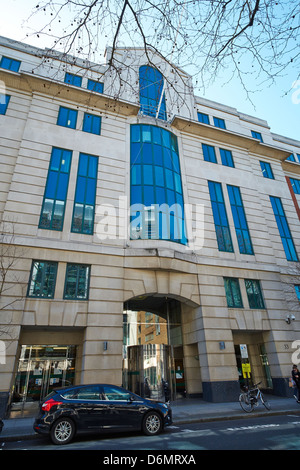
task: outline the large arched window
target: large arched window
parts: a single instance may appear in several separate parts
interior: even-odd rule
[[[164,82],[162,74],[156,69],[151,67],[148,65],[140,66],[139,73],[140,99],[141,111],[146,115],[157,117],[160,119],[166,120],[166,110],[165,97],[163,91],[163,86]]]
[[[177,140],[177,136],[162,128],[150,125],[137,125],[131,125],[131,215],[130,226],[132,239],[158,239],[169,240],[187,245],[184,218],[184,205],[179,158]]]

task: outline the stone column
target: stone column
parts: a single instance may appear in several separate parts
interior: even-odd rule
[[[122,338],[123,332],[122,328],[113,328],[110,326],[91,326],[86,328],[83,344],[82,367],[82,372],[81,383],[109,383],[117,385],[122,385]]]

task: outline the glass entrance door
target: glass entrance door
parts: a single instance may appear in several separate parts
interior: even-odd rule
[[[268,358],[266,351],[266,349],[264,344],[261,344],[260,347],[260,356],[266,381],[267,388],[273,389],[273,383],[271,374],[270,369]]]
[[[47,346],[33,346],[23,345],[18,363],[11,403],[11,411],[19,411],[23,412],[26,409],[36,410],[38,404],[55,388],[74,384],[75,363],[76,353],[76,346],[59,346],[55,345]]]
[[[174,367],[173,352],[171,346],[167,345],[149,344],[150,345],[130,346],[127,349],[127,369],[123,369],[123,377],[124,387],[143,397],[159,400],[169,401],[170,399],[174,399],[175,393],[175,386]]]

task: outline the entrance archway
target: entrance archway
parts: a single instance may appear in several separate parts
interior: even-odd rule
[[[124,306],[123,331],[123,382],[124,386],[139,395],[156,399],[173,400],[180,396],[185,396],[185,382],[183,360],[183,347],[181,323],[181,305],[179,301],[169,297],[152,295],[136,297],[126,302]]]

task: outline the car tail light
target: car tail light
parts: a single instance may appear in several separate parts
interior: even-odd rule
[[[51,399],[50,399],[43,403],[41,407],[43,411],[50,411],[50,410],[53,406],[57,406],[62,404],[62,402],[54,400],[52,397]]]

